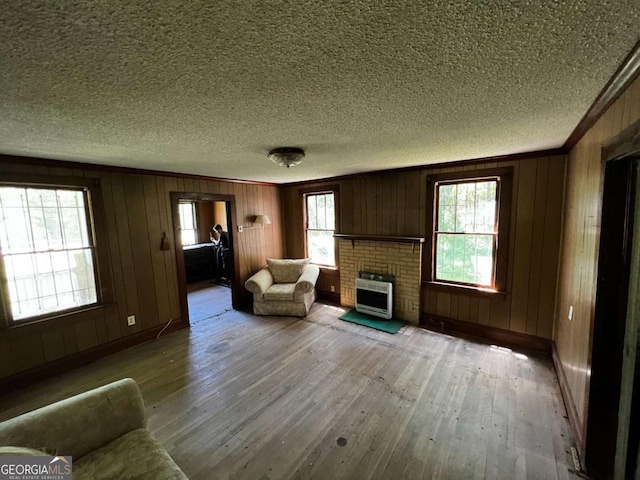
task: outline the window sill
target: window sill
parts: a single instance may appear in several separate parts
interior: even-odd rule
[[[339,272],[339,267],[321,265],[319,264],[312,264],[317,266],[320,268],[321,272],[333,273],[334,272]]]
[[[51,328],[58,328],[62,326],[72,324],[83,321],[95,316],[105,310],[116,306],[116,302],[109,302],[107,303],[95,304],[70,311],[62,312],[55,312],[50,315],[45,317],[41,317],[31,320],[18,321],[5,328],[0,329],[0,336],[16,333],[25,333],[33,331],[42,331]]]
[[[440,282],[428,281],[423,281],[421,284],[430,290],[445,292],[446,293],[461,294],[480,297],[491,298],[505,299],[507,295],[507,292],[477,287]]]

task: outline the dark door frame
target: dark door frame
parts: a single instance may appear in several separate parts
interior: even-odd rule
[[[187,296],[186,275],[184,257],[181,247],[181,232],[179,218],[179,200],[204,201],[225,201],[227,208],[227,228],[229,234],[232,254],[231,258],[232,264],[230,281],[232,298],[232,308],[239,309],[242,303],[242,294],[240,282],[239,242],[236,226],[236,205],[235,195],[221,194],[211,194],[192,192],[170,192],[176,259],[178,285],[179,289],[181,317],[188,322],[189,318]]]
[[[640,120],[613,139],[602,148],[601,154],[603,174],[601,212],[601,224],[599,244],[597,283],[589,365],[590,379],[587,389],[586,420],[583,433],[584,443],[584,461],[587,472],[597,478],[612,478],[614,472],[618,427],[618,418],[621,390],[622,367],[631,257],[636,188],[636,163],[633,159],[640,154]]]

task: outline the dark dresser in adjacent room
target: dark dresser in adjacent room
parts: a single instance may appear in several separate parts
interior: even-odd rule
[[[199,244],[189,245],[183,247],[187,283],[217,278],[217,264],[216,260],[219,246],[211,243],[203,243]]]

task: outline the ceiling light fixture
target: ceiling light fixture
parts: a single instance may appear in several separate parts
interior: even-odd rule
[[[303,161],[305,154],[304,150],[302,148],[294,147],[280,147],[271,150],[268,155],[269,159],[278,165],[287,167],[288,168],[299,164]]]

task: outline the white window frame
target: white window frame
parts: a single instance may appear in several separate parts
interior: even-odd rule
[[[336,188],[307,191],[303,192],[304,241],[304,249],[306,258],[310,258],[309,249],[309,231],[316,231],[331,232],[333,236],[336,232],[338,228],[338,192]],[[322,196],[323,195],[333,195],[334,215],[334,229],[324,228],[309,228],[308,215],[308,204],[309,198]],[[332,237],[333,247],[333,263],[326,263],[314,262],[313,258],[310,262],[322,267],[337,268],[338,260],[338,255],[336,242],[334,237]]]
[[[197,213],[196,202],[192,201],[179,201],[179,216],[181,231],[181,235],[182,247],[192,245],[199,243],[198,218]],[[188,229],[183,226],[182,207],[183,205],[190,205],[191,209],[191,213],[193,224],[194,229]],[[184,231],[193,232],[193,242],[185,243],[184,238]]]
[[[28,188],[50,190],[69,190],[82,191],[86,224],[87,228],[88,245],[82,248],[90,250],[93,267],[93,282],[95,286],[95,301],[85,303],[67,308],[53,309],[39,314],[16,318],[12,311],[12,302],[4,259],[4,255],[0,254],[0,329],[34,323],[38,324],[44,320],[51,321],[84,312],[89,312],[113,302],[113,292],[110,273],[108,268],[109,260],[108,245],[106,241],[107,235],[102,204],[102,195],[99,180],[94,178],[63,177],[40,175],[29,175],[6,173],[0,183],[1,187]],[[47,249],[47,252],[62,252],[74,249]],[[106,238],[100,244],[95,240],[98,236]]]

